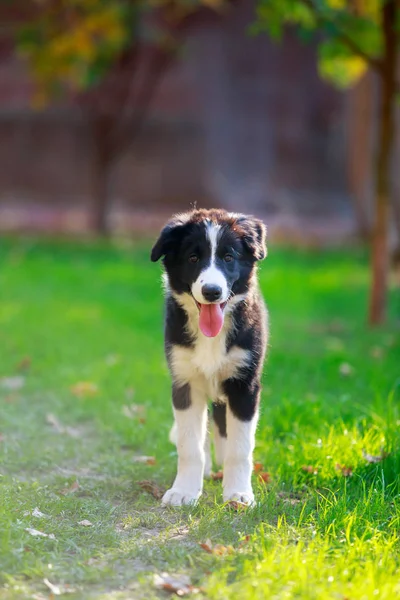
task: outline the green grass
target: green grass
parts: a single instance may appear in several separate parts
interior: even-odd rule
[[[193,584],[201,588],[200,597],[218,600],[276,598],[392,599],[400,596],[399,548],[400,514],[400,375],[399,296],[391,290],[389,325],[373,332],[365,327],[368,274],[366,256],[361,250],[315,252],[270,248],[270,257],[261,265],[260,278],[270,312],[271,332],[255,458],[272,477],[268,485],[255,481],[258,506],[235,514],[222,505],[221,482],[207,481],[202,501],[194,508],[165,509],[137,483],[148,478],[165,490],[174,480],[177,453],[167,440],[172,418],[169,378],[163,355],[160,270],[148,260],[149,244],[102,244],[11,239],[0,241],[0,378],[22,376],[20,389],[7,389],[7,381],[0,382],[0,599],[49,598],[45,578],[72,598],[158,598],[166,596],[153,585],[153,574],[165,572],[189,575]],[[70,388],[81,381],[97,385],[97,392],[79,398]],[[207,540],[233,549],[221,556],[207,553],[199,544]],[[381,448],[390,455],[379,463],[369,464],[362,454],[380,455]],[[137,455],[155,456],[155,466],[133,462]],[[31,536],[27,528],[37,529],[56,538]],[[351,467],[352,477],[344,477],[335,465]],[[131,404],[145,406],[145,414],[128,410]],[[344,362],[352,367],[349,376],[340,374]],[[49,423],[49,413],[57,418],[62,429]],[[36,506],[45,516],[31,516]],[[78,523],[85,519],[93,523],[89,528]]]

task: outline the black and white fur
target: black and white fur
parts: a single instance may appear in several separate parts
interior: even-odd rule
[[[162,256],[165,269],[164,279],[166,294],[165,351],[172,378],[172,398],[175,421],[172,436],[177,445],[178,457],[178,470],[173,486],[164,494],[162,504],[175,506],[196,502],[202,493],[203,476],[209,474],[211,466],[207,428],[208,399],[212,401],[216,461],[223,466],[223,501],[233,500],[249,504],[255,502],[251,482],[252,462],[260,394],[260,380],[267,341],[267,312],[259,290],[256,275],[256,262],[266,257],[266,233],[263,223],[252,217],[213,209],[209,210],[196,210],[175,216],[164,228],[151,253],[151,261],[158,261]],[[205,304],[218,301],[224,308],[224,321],[220,333],[214,337],[206,337],[199,328],[199,304]],[[210,299],[209,288],[219,295],[216,300]]]

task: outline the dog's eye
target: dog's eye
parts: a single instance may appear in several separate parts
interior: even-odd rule
[[[189,257],[189,262],[194,263],[198,262],[199,258],[196,254],[191,254]]]
[[[230,254],[226,254],[224,257],[224,261],[227,262],[231,262],[233,260],[233,256]]]

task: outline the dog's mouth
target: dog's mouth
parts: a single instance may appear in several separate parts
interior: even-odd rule
[[[194,299],[199,311],[199,327],[203,334],[208,337],[214,337],[219,334],[223,326],[224,320],[224,310],[228,302],[226,301],[220,304],[216,303],[210,304],[200,304],[194,297]]]

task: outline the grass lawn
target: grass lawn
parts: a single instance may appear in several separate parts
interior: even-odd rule
[[[393,599],[400,596],[400,387],[399,296],[391,290],[389,324],[382,330],[369,331],[365,327],[368,274],[366,257],[362,250],[311,252],[270,248],[270,257],[261,265],[260,278],[270,312],[271,332],[255,458],[269,475],[269,483],[254,477],[258,505],[253,509],[235,513],[222,505],[221,481],[207,481],[203,498],[196,507],[166,508],[139,484],[146,479],[165,491],[175,476],[176,451],[167,439],[172,420],[169,377],[163,355],[160,269],[149,262],[149,244],[119,245],[10,239],[0,241],[0,599],[34,598],[38,600],[68,593],[68,598],[148,599],[168,597],[155,586],[154,575],[164,572],[187,576],[200,591],[196,597],[213,599]],[[155,457],[150,463],[138,462],[142,456]]]

